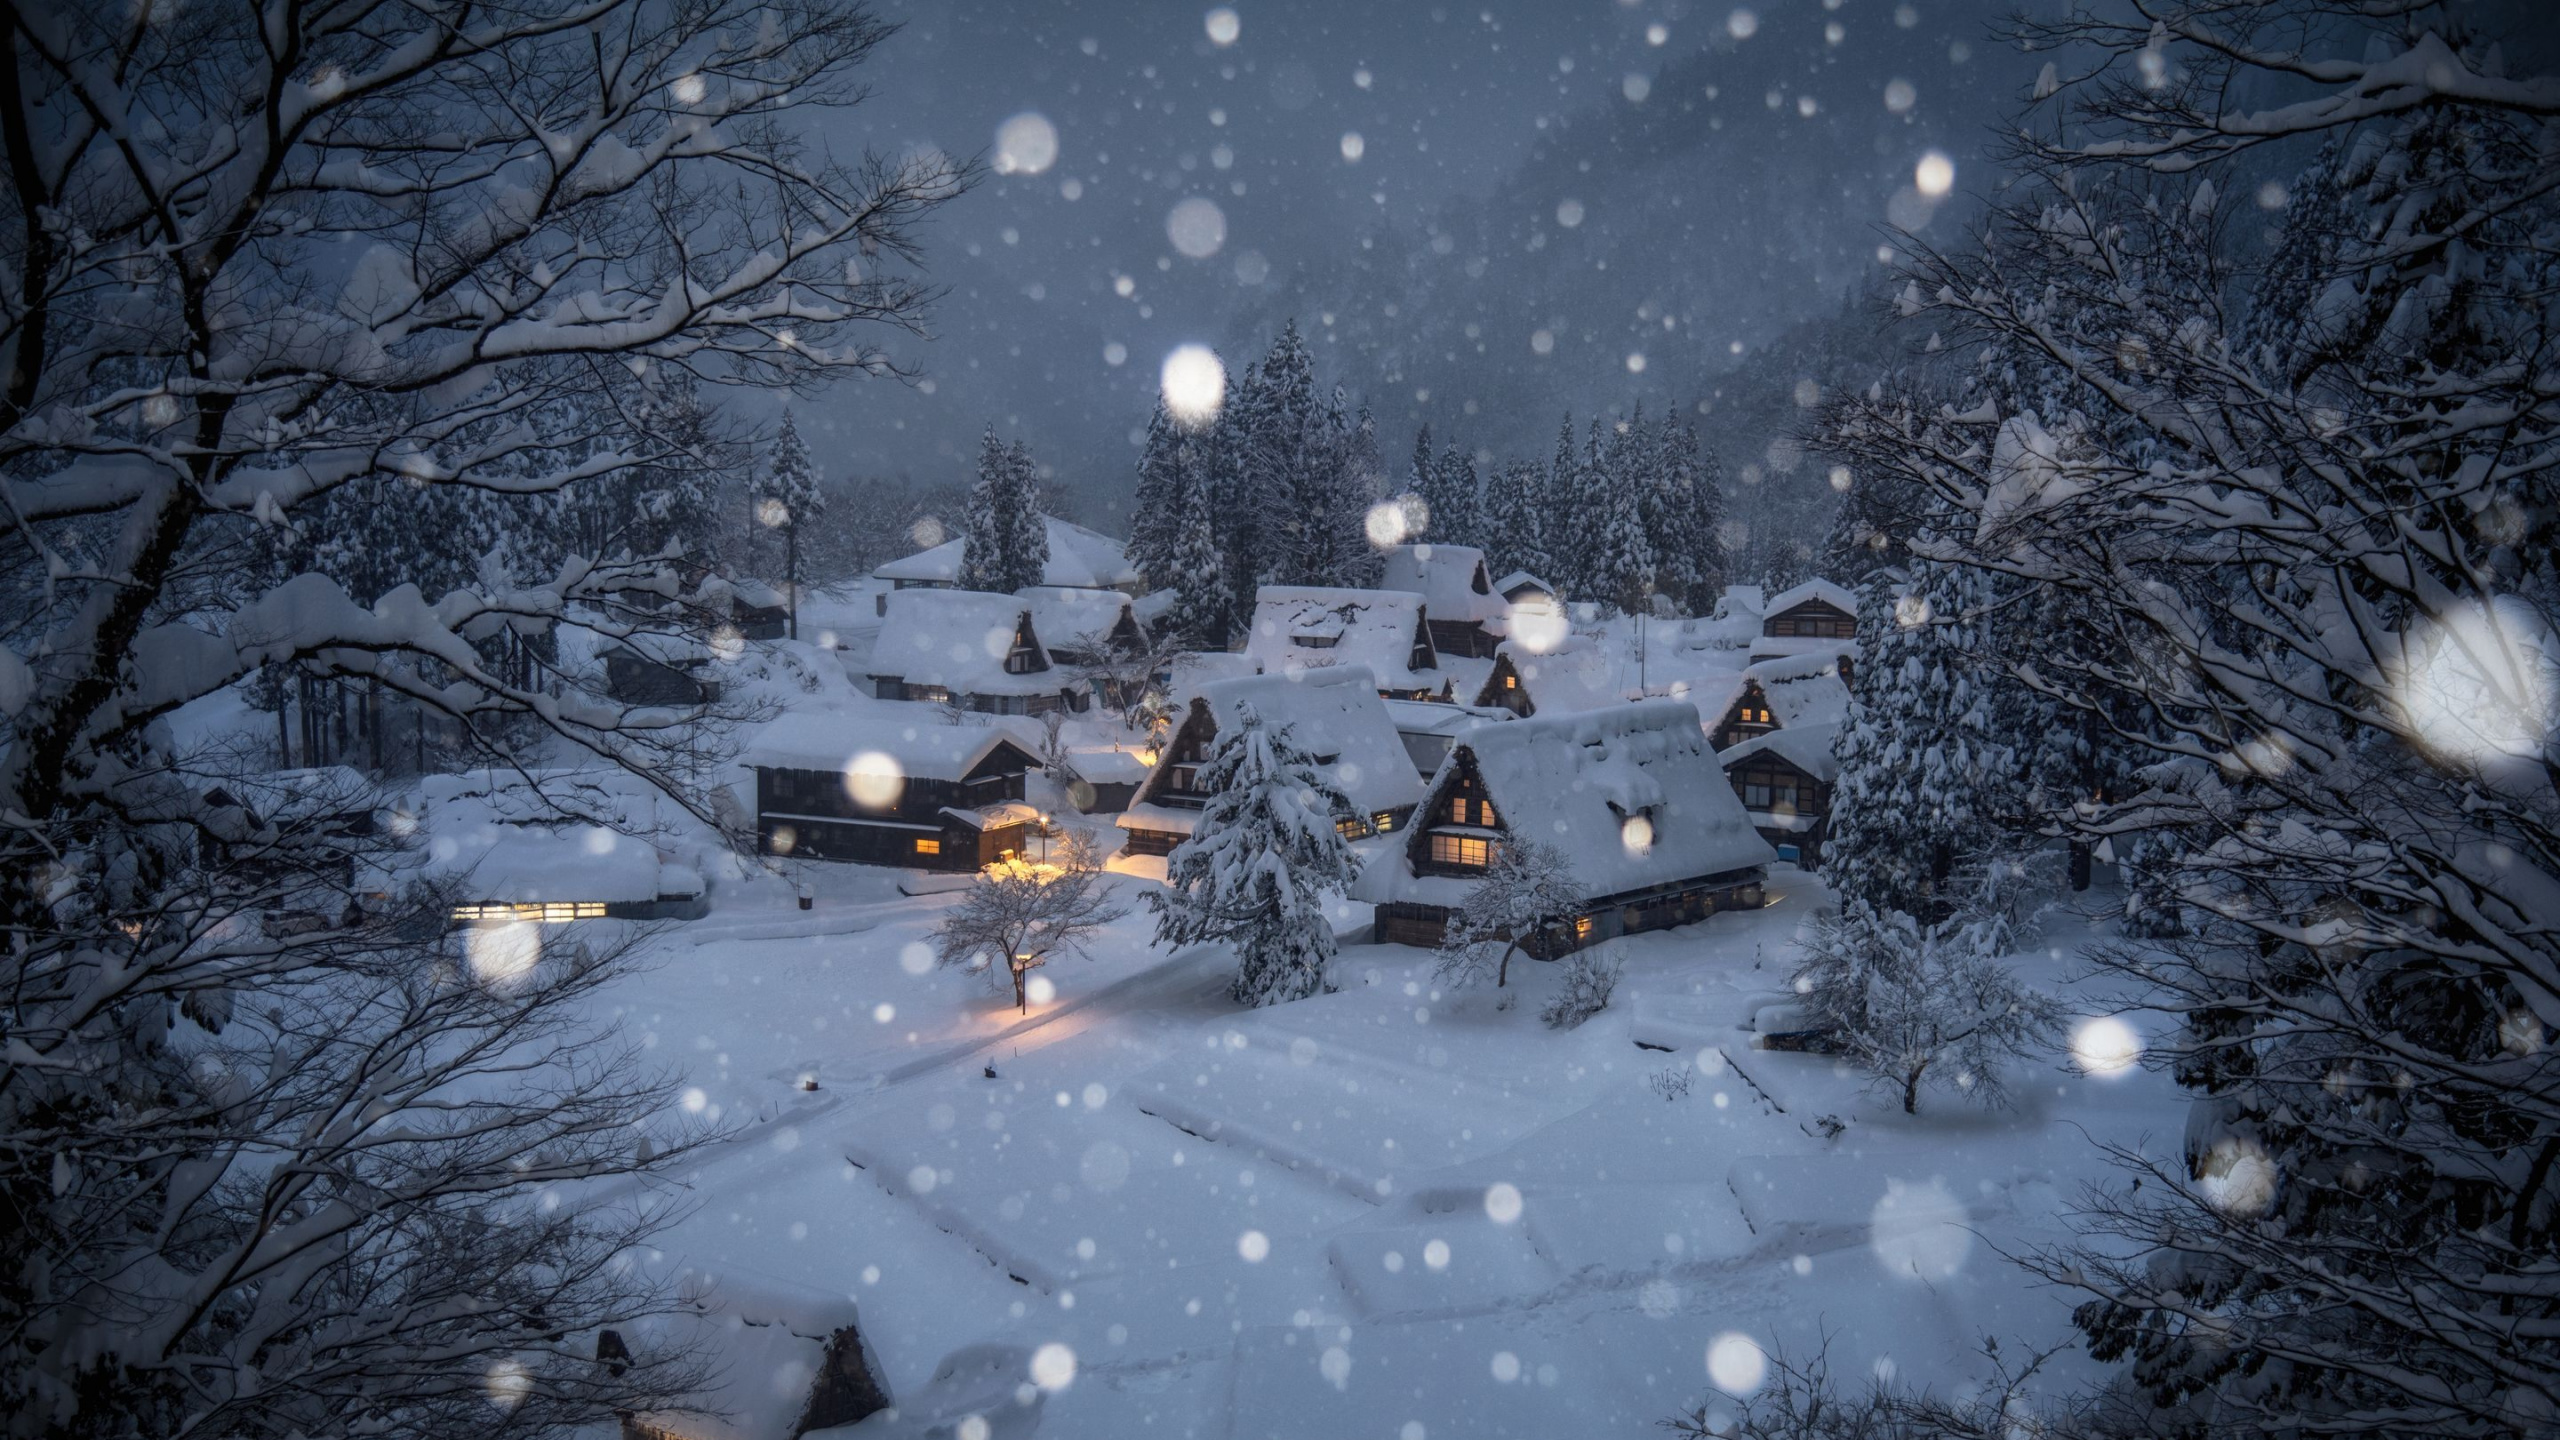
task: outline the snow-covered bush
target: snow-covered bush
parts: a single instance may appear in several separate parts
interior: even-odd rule
[[[1350,884],[1350,851],[1336,824],[1351,808],[1328,771],[1302,749],[1289,726],[1270,727],[1251,704],[1238,705],[1234,724],[1221,728],[1200,768],[1198,785],[1212,795],[1192,833],[1167,858],[1169,891],[1149,892],[1145,899],[1157,916],[1157,943],[1177,946],[1212,941],[1234,945],[1239,960],[1233,995],[1248,1006],[1278,1004],[1331,990],[1328,968],[1337,948],[1327,902]]]
[[[1573,952],[1563,964],[1559,987],[1540,1010],[1540,1019],[1549,1029],[1574,1030],[1606,1008],[1613,994],[1621,972],[1621,963],[1602,946],[1590,946]]]
[[[1567,856],[1553,844],[1514,836],[1499,844],[1482,877],[1447,920],[1437,966],[1438,977],[1453,987],[1481,983],[1489,974],[1498,988],[1506,985],[1509,958],[1549,925],[1579,910],[1583,897]]]

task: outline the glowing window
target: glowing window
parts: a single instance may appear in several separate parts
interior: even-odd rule
[[[942,843],[939,839],[927,838],[920,838],[915,841],[915,850],[917,854],[926,855],[939,855],[942,850]]]
[[[1574,931],[1577,939],[1584,939],[1589,937],[1592,932],[1594,923],[1592,917],[1588,915],[1576,916],[1574,924]]]
[[[1509,690],[1516,690],[1518,682],[1518,676],[1506,674],[1504,678],[1504,689]]]
[[[1430,851],[1432,860],[1439,863],[1476,868],[1488,866],[1491,856],[1491,845],[1485,838],[1436,834],[1431,837]]]

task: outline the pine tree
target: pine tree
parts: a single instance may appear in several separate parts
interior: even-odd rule
[[[1481,544],[1484,528],[1478,476],[1472,460],[1462,454],[1455,444],[1447,445],[1429,471],[1427,488],[1421,492],[1430,516],[1425,538],[1449,544],[1474,546]]]
[[[1547,515],[1544,470],[1532,461],[1514,461],[1497,472],[1488,487],[1487,545],[1488,561],[1497,577],[1516,571],[1525,571],[1553,584],[1558,582],[1548,572],[1554,567],[1545,547]]]
[[[1169,891],[1152,891],[1145,898],[1157,917],[1157,944],[1170,947],[1207,942],[1230,943],[1238,954],[1235,998],[1252,1007],[1283,1003],[1331,990],[1327,970],[1336,949],[1327,903],[1351,880],[1351,853],[1336,824],[1352,810],[1330,773],[1302,748],[1288,726],[1269,726],[1253,706],[1239,703],[1230,726],[1222,727],[1201,767],[1200,784],[1211,796],[1192,835],[1171,852],[1167,864]]]
[[[1723,516],[1721,473],[1712,455],[1702,454],[1696,430],[1666,416],[1652,434],[1656,483],[1648,491],[1647,529],[1656,539],[1657,588],[1674,597],[1688,615],[1709,615],[1723,592],[1725,570],[1721,531]]]
[[[1171,500],[1175,513],[1165,560],[1165,582],[1177,592],[1176,603],[1166,620],[1173,633],[1210,649],[1224,646],[1239,625],[1233,591],[1224,574],[1215,541],[1210,475],[1192,456],[1193,439],[1177,444],[1171,467],[1176,487]],[[1206,444],[1204,434],[1196,442]]]
[[[1007,448],[1006,488],[998,513],[1006,594],[1044,583],[1049,556],[1046,518],[1040,507],[1040,476],[1026,441],[1017,441]]]
[[[1183,455],[1192,432],[1174,420],[1160,397],[1149,424],[1139,463],[1126,554],[1152,590],[1172,587],[1179,572],[1175,555],[1184,518],[1184,490],[1189,481],[1183,471]]]
[[[1922,562],[1906,586],[1879,575],[1861,593],[1859,624],[1860,654],[1849,712],[1838,739],[1839,771],[1824,849],[1825,871],[1835,893],[1882,913],[1897,912],[1934,924],[1948,914],[1947,890],[1960,862],[1979,857],[1994,844],[2001,783],[2013,762],[1990,737],[1990,694],[1975,656],[1965,604],[1977,582],[1956,568]]]
[[[1402,493],[1423,500],[1428,507],[1431,493],[1436,483],[1435,475],[1436,465],[1432,447],[1432,430],[1426,422],[1418,430]],[[1439,518],[1436,508],[1428,512],[1426,528],[1435,527]]]
[[[1584,511],[1584,465],[1576,453],[1574,424],[1568,411],[1561,420],[1555,451],[1545,473],[1542,492],[1545,521],[1540,530],[1553,572],[1543,576],[1565,595],[1580,597],[1589,593],[1589,560],[1597,539]]]
[[[801,540],[804,528],[814,527],[823,512],[824,500],[811,459],[787,409],[774,445],[765,488],[767,504],[766,523],[781,532],[785,546],[784,576],[789,606],[789,632],[796,640]]]
[[[1654,587],[1654,553],[1645,521],[1644,500],[1649,483],[1643,448],[1630,438],[1641,430],[1610,431],[1605,442],[1599,420],[1593,420],[1582,474],[1583,500],[1580,512],[1590,535],[1584,579],[1588,596],[1630,615],[1645,610]]]
[[[1004,593],[1006,525],[999,512],[1010,486],[1011,460],[991,421],[984,432],[976,475],[970,490],[962,525],[963,551],[956,582],[960,589]]]

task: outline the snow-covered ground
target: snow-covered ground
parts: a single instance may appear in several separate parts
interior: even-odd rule
[[[1543,1437],[1647,1432],[1662,1415],[1750,1383],[1761,1348],[1801,1356],[1828,1336],[1834,1373],[1964,1377],[1979,1337],[2062,1339],[2069,1299],[2031,1288],[2001,1253],[2059,1238],[2076,1186],[2103,1173],[2095,1141],[2174,1145],[2182,1111],[2167,1081],[2142,1071],[2096,1078],[2057,1060],[2018,1083],[2018,1108],[1985,1113],[1938,1093],[1911,1119],[1820,1057],[1750,1049],[1750,1015],[1782,995],[1800,925],[1825,897],[1813,877],[1781,870],[1767,910],[1613,942],[1626,970],[1611,1008],[1573,1033],[1545,1030],[1536,1012],[1559,967],[1520,962],[1511,993],[1441,991],[1423,951],[1347,945],[1335,995],[1251,1013],[1227,1000],[1224,954],[1155,952],[1143,910],[1120,922],[1093,956],[1039,971],[1054,989],[1024,1017],[978,979],[932,968],[924,942],[949,896],[900,894],[901,871],[811,866],[815,908],[795,911],[778,887],[734,891],[707,919],[669,931],[608,1001],[737,1133],[680,1174],[696,1208],[664,1241],[666,1263],[781,1314],[853,1311],[899,1406],[844,1435]],[[746,1343],[731,1331],[732,1421],[688,1428],[760,1439],[814,1354]],[[2018,966],[2092,1015],[2114,1008],[2064,981],[2081,933],[2066,922]],[[1112,878],[1133,903],[1148,880]]]

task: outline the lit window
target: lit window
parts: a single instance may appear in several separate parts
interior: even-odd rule
[[[510,922],[561,923],[574,920],[604,918],[606,910],[605,902],[527,902],[517,903],[490,902],[459,905],[452,912],[453,920],[465,922]]]
[[[1378,812],[1372,816],[1372,828],[1377,833],[1385,833],[1391,831],[1393,827],[1393,819],[1392,812],[1383,812]]]
[[[1518,683],[1517,675],[1506,674],[1504,678],[1504,689],[1509,690],[1516,690]]]
[[[1587,939],[1592,932],[1594,924],[1592,916],[1587,915],[1576,916],[1574,923],[1574,932],[1577,940]]]
[[[1483,838],[1437,834],[1431,836],[1431,859],[1439,863],[1476,868],[1482,868],[1489,864],[1493,847]]]
[[[915,841],[915,850],[917,854],[926,855],[939,855],[942,850],[942,843],[939,839],[931,838],[920,838]]]

